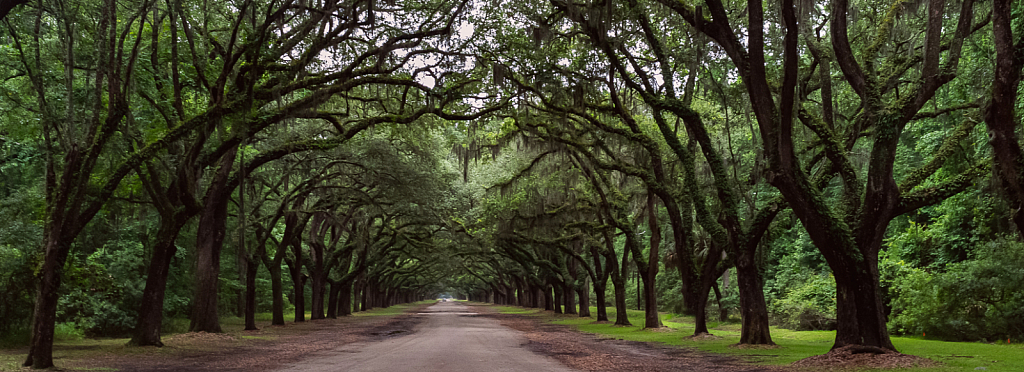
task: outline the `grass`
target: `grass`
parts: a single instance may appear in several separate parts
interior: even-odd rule
[[[126,346],[130,338],[85,338],[80,331],[69,325],[59,325],[56,334],[54,346],[54,356],[59,366],[64,361],[84,359],[111,354],[119,355],[177,353],[171,348],[143,348]],[[243,332],[245,323],[244,318],[231,316],[221,318],[221,326],[224,332],[233,336],[242,341],[272,340],[277,338],[276,330],[268,325],[272,320],[272,313],[257,313],[256,320],[261,329],[260,334],[248,334]],[[21,365],[28,351],[27,345],[0,348],[0,371],[24,371]],[[397,305],[386,308],[375,308],[367,311],[352,314],[361,317],[398,315],[411,308],[435,302],[431,300],[408,304]],[[189,319],[169,319],[165,325],[165,331],[162,336],[167,337],[186,332],[189,325]],[[285,313],[286,322],[291,323],[292,313]],[[311,314],[307,312],[304,319],[310,319]],[[109,370],[103,368],[91,369],[94,370]]]
[[[670,314],[661,314],[662,323],[672,331],[646,331],[641,328],[644,317],[643,311],[627,310],[628,317],[633,326],[625,327],[608,324],[594,324],[594,318],[582,318],[566,315],[555,315],[535,309],[507,306],[496,306],[501,313],[537,316],[556,324],[569,325],[581,331],[624,340],[654,342],[685,347],[692,347],[713,353],[734,355],[758,364],[783,365],[812,356],[827,353],[833,344],[835,331],[795,331],[771,326],[772,339],[779,346],[775,348],[740,348],[732,347],[739,341],[740,327],[737,323],[708,322],[712,334],[721,338],[697,340],[686,338],[694,332],[694,317],[677,317]],[[909,369],[913,371],[936,371],[940,372],[973,371],[982,366],[989,371],[1024,371],[1024,345],[999,343],[995,344],[929,340],[918,337],[894,337],[892,342],[900,352],[928,358],[943,363],[941,367]],[[615,309],[608,308],[609,319],[615,320]],[[591,307],[592,314],[596,314],[596,308]]]
[[[370,310],[358,312],[353,314],[355,316],[371,316],[394,315],[402,314],[408,309],[430,303],[437,302],[433,300],[425,300],[425,301],[396,305],[385,308],[374,308]]]

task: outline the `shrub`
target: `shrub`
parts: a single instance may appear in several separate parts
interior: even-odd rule
[[[35,287],[32,272],[31,257],[26,253],[7,245],[0,245],[0,298],[4,299],[0,303],[0,345],[20,345],[27,344],[29,339],[29,321],[32,317],[33,304]]]
[[[977,247],[975,259],[946,265],[945,270],[933,272],[887,263],[882,271],[883,279],[892,283],[890,289],[892,311],[889,323],[890,331],[895,334],[926,334],[942,339],[962,341],[987,340],[1024,337],[1024,242],[1002,239]]]
[[[72,323],[79,327],[89,336],[121,336],[129,334],[134,327],[145,281],[141,244],[133,242],[118,243],[114,242],[94,252],[83,260],[70,260],[65,270],[65,292],[61,299],[61,306],[58,311],[58,321]]]
[[[769,304],[769,311],[774,323],[786,328],[798,330],[833,330],[836,326],[835,312],[836,308],[835,298],[836,294],[834,277],[830,273],[826,274],[810,274],[801,285],[791,287],[785,295]]]

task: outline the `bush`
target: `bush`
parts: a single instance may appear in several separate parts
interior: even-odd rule
[[[35,287],[32,272],[31,257],[23,252],[10,246],[0,245],[0,298],[4,299],[0,303],[0,345],[23,345],[28,343],[29,337],[29,322],[32,317],[33,304]]]
[[[145,269],[141,244],[133,242],[113,242],[91,254],[83,260],[70,260],[65,270],[65,293],[61,299],[61,306],[58,311],[58,321],[72,323],[79,327],[89,336],[123,336],[129,334],[135,325],[142,292],[145,284]]]
[[[929,271],[908,267],[890,259],[882,265],[883,280],[891,282],[890,291],[892,311],[889,323],[890,331],[895,334],[926,334],[943,339],[961,341],[989,340],[1024,337],[1024,242],[1002,239],[982,245],[975,251],[976,259],[947,265],[944,271]]]
[[[834,330],[836,326],[835,312],[836,308],[835,298],[836,294],[834,277],[830,274],[810,274],[801,285],[791,287],[787,293],[774,301],[769,306],[769,313],[774,323],[786,328],[797,330]]]
[[[819,330],[835,328],[836,297],[835,280],[819,251],[814,247],[802,226],[792,221],[793,225],[777,234],[769,245],[768,263],[765,267],[765,294],[771,322],[782,327],[799,330]]]
[[[77,325],[73,323],[58,323],[55,325],[54,336],[54,341],[69,341],[80,340],[85,337],[85,331]]]

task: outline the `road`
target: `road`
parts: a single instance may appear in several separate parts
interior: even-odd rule
[[[350,344],[330,351],[316,354],[300,362],[279,370],[280,372],[375,371],[402,372],[407,371],[422,372],[437,371],[454,372],[487,371],[569,372],[573,371],[550,358],[530,352],[522,347],[527,340],[518,332],[500,325],[497,320],[476,316],[469,307],[455,302],[438,302],[419,315],[426,317],[411,334],[393,337],[379,342]]]

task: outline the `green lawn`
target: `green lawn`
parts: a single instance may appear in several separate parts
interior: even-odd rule
[[[628,310],[628,316],[633,326],[627,327],[614,326],[610,324],[592,324],[595,318],[581,318],[564,315],[555,315],[534,309],[498,305],[499,312],[510,314],[521,314],[537,316],[553,323],[573,326],[582,331],[625,340],[655,342],[681,346],[693,347],[710,352],[742,356],[746,359],[761,364],[787,364],[811,356],[826,353],[832,347],[835,331],[793,331],[772,326],[772,337],[779,347],[775,348],[737,348],[730,346],[738,343],[740,332],[739,324],[710,322],[708,325],[712,334],[721,338],[695,341],[687,338],[694,330],[693,317],[675,317],[670,314],[662,314],[662,322],[674,331],[645,331],[641,329],[644,313],[636,310]],[[923,339],[919,337],[893,337],[892,341],[898,350],[904,353],[929,358],[945,365],[937,368],[916,368],[912,371],[975,371],[977,367],[983,367],[988,371],[1024,371],[1024,344],[948,342]],[[608,308],[608,317],[614,321],[615,309]],[[596,309],[591,307],[592,314],[596,314]]]

